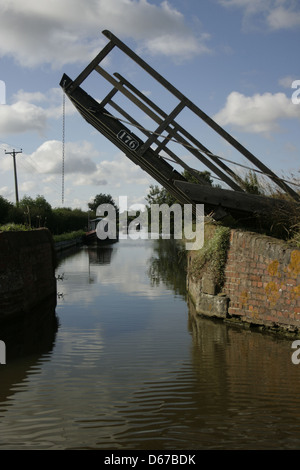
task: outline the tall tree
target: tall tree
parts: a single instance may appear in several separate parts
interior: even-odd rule
[[[14,205],[0,195],[0,224],[4,224],[9,221],[8,219],[9,213],[11,209],[13,206]]]
[[[213,181],[211,177],[211,173],[208,171],[202,171],[194,170],[194,171],[200,178],[206,182],[211,186],[213,185]],[[192,183],[199,184],[199,182],[197,178],[186,170],[184,170],[182,174],[188,182]]]
[[[164,188],[161,188],[157,185],[150,185],[150,189],[148,194],[145,198],[149,206],[153,204],[160,204],[158,205],[166,204],[171,205],[175,203],[176,201],[174,197]]]
[[[154,204],[158,204],[160,205],[165,203],[170,206],[178,201],[163,187],[159,187],[158,185],[150,185],[149,192],[145,198],[149,205]],[[212,187],[213,182],[209,171],[196,171],[200,178],[205,181]],[[191,174],[185,169],[182,174],[188,182],[193,183],[200,184],[197,178],[192,174]]]
[[[52,219],[52,208],[50,204],[46,201],[45,196],[39,195],[34,199],[29,196],[24,196],[21,200],[19,204],[19,208],[23,211],[27,219],[26,221],[30,226],[37,227],[41,227],[48,226]]]
[[[96,195],[93,201],[88,203],[88,205],[89,209],[93,211],[96,215],[96,211],[99,205],[100,206],[102,204],[110,204],[114,206],[116,210],[118,210],[117,206],[114,200],[110,194],[105,194],[101,193],[97,195]]]

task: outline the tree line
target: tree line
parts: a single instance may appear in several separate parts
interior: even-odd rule
[[[73,232],[80,230],[87,230],[89,219],[96,218],[96,208],[102,204],[111,204],[115,207],[118,219],[118,209],[116,204],[111,195],[101,193],[96,195],[92,201],[87,204],[89,210],[84,210],[77,208],[64,207],[52,208],[51,204],[41,195],[36,196],[36,199],[25,195],[19,202],[17,206],[0,195],[0,226],[11,224],[20,225],[32,228],[47,227],[53,235],[58,235]],[[166,204],[171,205],[178,202],[166,189],[157,185],[150,185],[149,191],[145,198],[147,202],[147,209],[153,204]],[[246,191],[255,194],[261,194],[258,182],[255,174],[251,174],[246,177],[244,182]],[[201,180],[204,180],[208,185],[213,186],[213,182],[210,172],[206,171],[194,171]],[[195,183],[200,182],[194,175],[184,171],[183,175],[188,182]]]
[[[57,235],[80,230],[86,230],[88,227],[88,220],[96,216],[96,210],[98,206],[103,203],[115,203],[109,194],[98,194],[93,201],[88,203],[88,211],[77,208],[73,209],[69,207],[64,207],[52,208],[51,204],[41,195],[36,196],[36,199],[25,195],[19,202],[17,206],[0,195],[0,226],[10,224],[21,225],[30,228],[34,228],[47,227],[53,235]]]

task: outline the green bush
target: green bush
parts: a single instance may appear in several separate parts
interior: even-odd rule
[[[55,243],[63,241],[66,241],[81,237],[86,233],[82,230],[78,230],[80,231],[75,231],[58,235],[54,235],[53,238]]]
[[[0,227],[0,231],[30,231],[31,229],[31,228],[25,225],[20,224],[8,223],[9,224],[1,225]]]
[[[291,236],[290,242],[300,248],[300,223],[298,223],[294,228],[294,232],[292,238]]]
[[[192,261],[189,267],[189,275],[199,280],[204,272],[204,271],[211,275],[216,285],[221,288],[224,282],[224,273],[229,245],[230,237],[230,228],[218,225],[213,236],[207,240]]]

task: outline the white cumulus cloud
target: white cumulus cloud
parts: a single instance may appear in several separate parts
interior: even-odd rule
[[[61,174],[62,170],[62,143],[55,140],[49,140],[51,141],[46,141],[40,146],[30,155],[24,156],[25,161],[37,174]],[[89,142],[70,142],[65,144],[65,161],[64,168],[65,174],[90,174],[96,171],[96,165],[91,157],[98,157],[98,153]]]
[[[46,112],[40,107],[22,100],[10,105],[0,105],[0,131],[2,135],[16,134],[31,131],[37,132],[42,135],[46,129],[47,119]]]
[[[300,10],[292,7],[286,8],[284,6],[280,6],[270,11],[267,17],[267,21],[272,30],[287,29],[294,29],[300,27]]]
[[[12,56],[21,65],[30,67],[46,63],[51,64],[54,68],[58,68],[67,63],[86,62],[96,55],[107,41],[100,32],[106,28],[122,38],[132,38],[137,41],[138,46],[149,51],[154,54],[166,54],[172,57],[186,57],[207,52],[206,42],[208,38],[205,34],[194,34],[187,24],[182,14],[166,1],[156,5],[146,0],[51,0],[44,1],[27,0],[2,0],[0,4],[0,56]]]
[[[280,129],[279,121],[282,119],[300,119],[300,107],[294,105],[289,97],[282,93],[270,94],[272,93],[257,94],[250,96],[246,96],[238,92],[233,92],[228,95],[225,106],[213,117],[221,126],[232,125],[245,132],[263,133],[267,134]]]
[[[23,90],[19,90],[12,98],[12,104],[0,105],[0,133],[3,135],[9,135],[28,132],[35,132],[40,135],[44,136],[47,129],[48,119],[61,119],[62,115],[62,90],[59,88],[51,88],[47,93],[35,92],[27,92]],[[69,100],[65,101],[65,115],[71,115],[77,112],[75,108]]]
[[[263,0],[265,1],[257,0],[219,0],[219,3],[225,7],[233,7],[240,8],[243,12],[243,23],[245,27],[250,27],[267,26],[270,31],[285,29],[294,29],[300,27],[300,6],[298,0]]]
[[[280,78],[278,82],[282,87],[292,89],[292,85],[293,83],[296,79],[296,77],[289,76],[285,76],[285,77]]]
[[[103,160],[97,163],[94,173],[77,175],[73,182],[74,186],[106,185],[108,183],[115,188],[119,188],[125,185],[149,185],[150,178],[137,166],[133,164],[122,154],[118,154],[113,160]],[[120,174],[123,177],[120,179]]]

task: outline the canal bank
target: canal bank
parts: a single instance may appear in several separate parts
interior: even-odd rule
[[[68,240],[66,240],[55,242],[54,246],[56,253],[60,253],[70,249],[71,248],[75,248],[80,247],[83,243],[83,237],[81,236]]]
[[[0,232],[0,251],[1,255],[0,264],[0,322],[16,316],[24,316],[28,315],[39,305],[50,298],[56,298],[56,283],[55,270],[56,262],[55,249],[52,236],[48,229],[43,228],[29,231]]]
[[[234,229],[230,230],[220,226],[208,224],[205,230],[205,244],[201,250],[188,252],[187,261],[187,288],[188,294],[193,302],[198,315],[221,318],[225,320],[270,331],[296,334],[300,335],[300,249],[281,240],[251,232]]]

